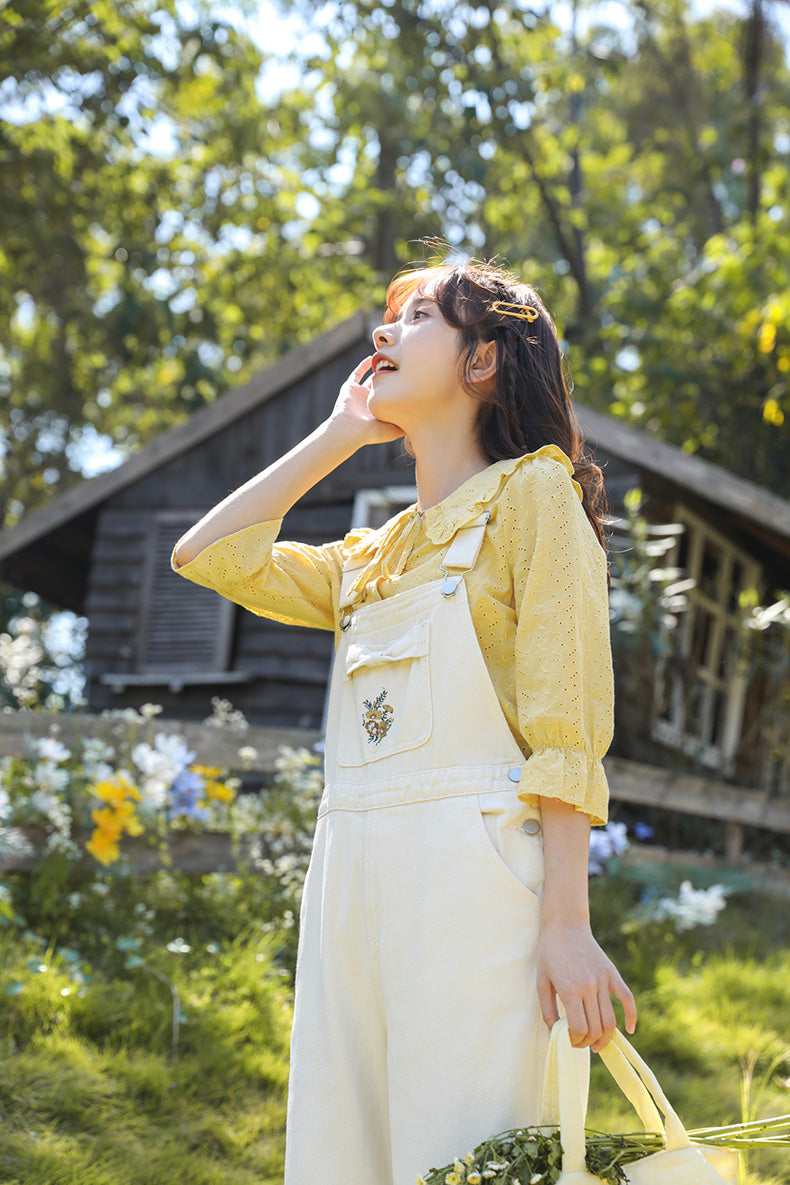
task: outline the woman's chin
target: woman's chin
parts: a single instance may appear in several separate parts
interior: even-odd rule
[[[367,406],[370,413],[377,419],[386,423],[398,423],[398,401],[389,399],[375,391],[371,391],[367,399]]]

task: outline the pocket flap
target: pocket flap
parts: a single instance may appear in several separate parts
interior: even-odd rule
[[[426,620],[384,645],[367,645],[361,642],[352,642],[348,647],[346,654],[346,675],[350,676],[354,671],[366,667],[375,667],[387,664],[424,657],[428,654],[429,644],[429,622]]]

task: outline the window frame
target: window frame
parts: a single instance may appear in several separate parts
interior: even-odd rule
[[[731,668],[722,670],[724,644],[728,631],[739,628],[740,620],[737,604],[740,593],[751,587],[762,589],[762,570],[760,564],[705,520],[683,505],[677,505],[674,518],[685,530],[676,537],[666,557],[666,566],[682,573],[664,592],[671,596],[673,584],[682,586],[687,601],[674,632],[680,660],[694,664],[692,683],[688,687],[679,672],[669,672],[669,719],[652,716],[652,739],[695,757],[708,767],[726,773],[731,772],[740,741],[747,686],[747,671],[736,655]],[[706,545],[711,546],[719,553],[714,597],[702,590],[700,581]],[[702,725],[699,732],[689,730],[687,709],[690,690],[701,695],[701,704],[696,714]],[[703,662],[696,661],[695,652],[699,640],[698,623],[701,612],[710,619]],[[658,707],[667,678],[666,662],[659,661],[656,668],[654,706]],[[717,694],[724,696],[724,717],[718,738],[716,734],[715,702]],[[681,569],[680,554],[684,534],[687,541],[685,564]],[[733,585],[733,568],[740,566],[740,581],[737,590]]]
[[[171,540],[173,544],[179,536],[199,519],[206,511],[160,510],[153,514],[148,525],[144,569],[141,581],[141,598],[139,606],[134,655],[134,672],[138,677],[164,683],[221,680],[230,670],[236,606],[230,601],[202,587],[182,584],[180,588],[173,583],[174,594],[184,603],[184,613],[189,613],[188,597],[197,589],[206,597],[212,595],[216,598],[213,649],[209,660],[187,662],[166,658],[159,663],[150,659],[151,640],[150,633],[159,597],[157,593],[157,577],[161,577],[162,543]]]
[[[349,531],[372,526],[376,529],[384,524],[387,520],[416,502],[418,493],[416,485],[395,485],[382,487],[367,487],[356,491],[353,503]],[[335,657],[333,653],[329,669],[321,726],[321,733],[325,736],[330,693],[333,678]],[[380,523],[374,521],[383,513]]]

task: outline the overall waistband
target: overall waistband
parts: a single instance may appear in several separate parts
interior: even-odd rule
[[[462,765],[425,770],[417,773],[398,775],[379,780],[370,777],[363,782],[333,779],[326,787],[319,807],[318,818],[334,810],[360,812],[437,800],[498,793],[509,789],[517,796],[522,766],[505,763],[494,765],[488,764]],[[539,809],[536,804],[535,813],[539,817]]]

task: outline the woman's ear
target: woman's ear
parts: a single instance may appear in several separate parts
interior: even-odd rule
[[[482,341],[477,344],[468,373],[472,382],[479,384],[490,382],[496,375],[496,368],[497,352],[496,341]]]

